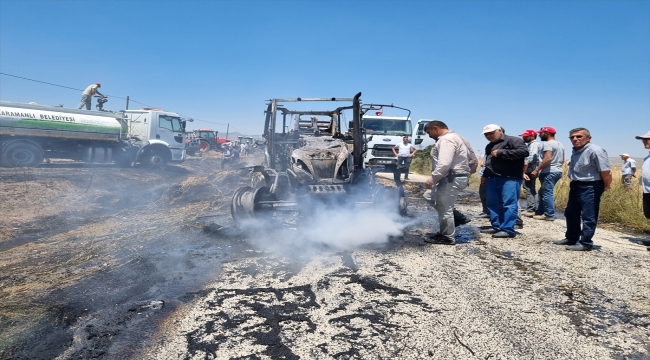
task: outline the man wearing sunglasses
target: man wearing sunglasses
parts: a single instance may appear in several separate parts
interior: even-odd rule
[[[567,245],[566,250],[577,251],[590,251],[593,247],[593,238],[597,225],[600,201],[603,193],[611,188],[612,176],[607,152],[598,145],[590,143],[591,138],[589,130],[585,128],[576,128],[570,131],[570,139],[573,146],[568,175],[571,181],[570,186],[568,203],[564,213],[566,219],[567,229],[563,240],[553,242],[558,245]]]
[[[489,211],[492,228],[480,231],[491,235],[496,238],[514,238],[516,234],[514,227],[517,220],[519,211],[518,200],[524,173],[524,162],[529,153],[527,146],[521,138],[505,135],[502,128],[495,124],[488,124],[483,129],[483,134],[489,142],[485,149],[486,159],[486,165],[481,180],[481,184],[487,184],[486,194],[487,198],[487,207]]]

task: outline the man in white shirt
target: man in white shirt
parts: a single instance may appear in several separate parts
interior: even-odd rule
[[[414,145],[409,143],[409,138],[406,136],[403,137],[403,142],[395,146],[392,150],[394,154],[397,158],[397,168],[398,172],[396,178],[396,183],[400,176],[401,171],[405,173],[405,177],[404,180],[408,180],[409,169],[413,155],[418,151],[415,149]],[[401,184],[397,184],[398,186]]]
[[[647,219],[650,219],[650,154],[644,158],[644,161],[642,167],[640,182],[643,188],[643,208],[644,214]],[[636,135],[636,139],[642,140],[645,149],[650,150],[650,131],[649,131],[643,135],[637,136]],[[648,246],[648,251],[650,251],[650,239],[642,242],[642,244]]]
[[[637,176],[635,175],[636,169],[636,162],[633,158],[632,160],[627,153],[619,155],[624,162],[621,168],[622,182],[626,188],[632,188],[632,178]]]
[[[85,106],[87,110],[91,110],[91,105],[92,97],[97,94],[105,98],[106,98],[106,96],[99,92],[97,88],[101,87],[101,83],[97,82],[94,84],[89,85],[82,93],[82,96],[80,104],[78,105],[78,109],[81,109]]]

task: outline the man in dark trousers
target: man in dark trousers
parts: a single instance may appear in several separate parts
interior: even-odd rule
[[[570,131],[570,139],[573,146],[568,175],[571,180],[569,191],[569,198],[564,214],[566,219],[567,229],[563,240],[553,242],[558,245],[567,245],[566,250],[579,251],[590,251],[593,247],[593,237],[597,226],[600,202],[603,192],[609,190],[611,186],[612,178],[608,156],[606,151],[597,145],[590,143],[591,137],[589,130],[585,128],[576,128]]]
[[[488,124],[483,129],[483,134],[489,142],[485,149],[486,159],[486,166],[480,181],[487,184],[487,206],[490,213],[491,229],[481,230],[482,233],[490,234],[496,238],[514,238],[516,234],[514,227],[518,217],[518,200],[524,172],[524,160],[529,154],[527,146],[521,138],[505,135],[501,127],[495,124]]]

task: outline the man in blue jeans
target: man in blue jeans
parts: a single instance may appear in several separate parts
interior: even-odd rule
[[[541,185],[539,192],[539,202],[538,207],[533,218],[540,220],[555,221],[554,187],[562,175],[562,167],[565,157],[565,150],[563,145],[555,139],[556,130],[552,127],[546,126],[540,129],[539,134],[542,141],[542,152],[543,156],[538,166],[530,173],[534,177],[539,177]]]
[[[600,202],[603,192],[610,189],[612,178],[608,156],[605,150],[597,145],[590,143],[591,137],[589,131],[585,128],[577,128],[570,131],[570,138],[573,146],[568,175],[571,180],[568,203],[564,213],[566,219],[567,229],[563,240],[553,241],[557,245],[567,245],[566,250],[577,251],[592,251],[593,243],[592,239],[597,226]]]
[[[516,234],[514,227],[518,217],[518,200],[524,172],[524,160],[529,154],[527,146],[521,138],[505,135],[501,127],[495,124],[489,124],[484,127],[483,134],[489,142],[485,150],[486,158],[485,169],[481,178],[481,184],[487,184],[486,194],[487,198],[487,207],[489,211],[492,228],[480,231],[491,235],[496,238],[514,238]]]

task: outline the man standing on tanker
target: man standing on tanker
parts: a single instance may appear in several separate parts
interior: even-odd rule
[[[455,245],[455,232],[454,209],[455,202],[459,193],[468,186],[469,176],[475,172],[478,165],[478,161],[474,152],[469,143],[462,137],[453,131],[449,130],[446,124],[441,121],[435,120],[428,123],[424,129],[431,138],[435,139],[436,143],[431,150],[432,168],[432,175],[425,183],[427,188],[436,187],[435,196],[435,208],[438,214],[440,229],[438,233],[429,233],[424,241],[429,243],[451,245]]]
[[[87,110],[91,110],[91,105],[92,97],[97,94],[104,98],[108,97],[98,91],[98,88],[102,86],[100,82],[95,83],[90,85],[82,92],[82,96],[81,101],[77,109],[81,109],[85,106]]]

